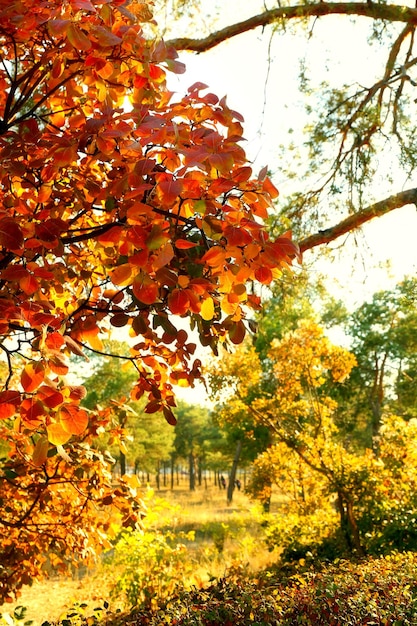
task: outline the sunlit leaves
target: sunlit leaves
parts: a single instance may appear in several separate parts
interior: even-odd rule
[[[264,174],[258,181],[252,174],[241,144],[243,129],[241,116],[198,82],[182,97],[167,90],[166,71],[182,73],[184,68],[173,49],[144,35],[141,24],[151,19],[148,3],[122,4],[117,0],[98,3],[88,0],[41,3],[31,0],[2,4],[0,97],[0,330],[7,369],[5,388],[0,390],[0,425],[10,429],[11,459],[23,459],[29,464],[21,475],[52,466],[44,476],[67,471],[76,486],[75,469],[67,469],[78,442],[97,432],[96,416],[79,407],[86,390],[68,382],[72,354],[86,360],[90,352],[104,352],[104,340],[111,328],[126,329],[131,339],[130,353],[122,357],[135,365],[136,380],[131,391],[132,399],[144,398],[147,413],[161,412],[170,425],[175,423],[173,385],[190,386],[201,376],[201,363],[194,355],[196,347],[178,318],[189,318],[202,345],[217,351],[218,342],[239,344],[247,333],[247,309],[259,306],[259,294],[245,285],[257,280],[265,285],[278,276],[281,268],[297,257],[297,249],[288,237],[282,243],[270,241],[263,223],[276,191]],[[85,466],[78,479],[85,481],[95,460],[85,452]],[[89,493],[96,487],[83,484],[76,497]],[[112,490],[99,495],[113,502]],[[69,495],[62,495],[62,510]]]

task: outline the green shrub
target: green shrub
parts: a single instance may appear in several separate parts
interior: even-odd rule
[[[160,601],[173,593],[177,585],[184,585],[187,580],[197,582],[194,576],[195,565],[188,552],[184,541],[194,541],[194,532],[184,533],[163,532],[156,530],[145,530],[141,532],[125,531],[116,546],[111,565],[119,575],[111,595],[123,595],[131,607],[137,606],[153,609],[158,608]]]

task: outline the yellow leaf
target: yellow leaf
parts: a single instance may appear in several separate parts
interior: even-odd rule
[[[48,439],[53,445],[57,446],[65,444],[71,438],[71,434],[65,431],[61,425],[57,423],[54,423],[47,426]]]
[[[215,311],[213,298],[209,297],[204,300],[202,304],[200,313],[202,318],[207,321],[209,321],[214,317],[214,313]]]
[[[34,465],[38,467],[43,465],[46,462],[49,445],[48,439],[45,437],[41,437],[37,442],[32,455],[32,460]]]

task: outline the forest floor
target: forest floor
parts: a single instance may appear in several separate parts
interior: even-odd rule
[[[0,615],[8,614],[12,616],[16,607],[21,606],[26,608],[24,622],[31,620],[34,626],[38,626],[46,621],[53,622],[59,620],[68,610],[86,603],[89,611],[97,607],[102,607],[105,600],[109,601],[112,612],[123,607],[122,603],[109,599],[113,581],[110,571],[99,566],[96,571],[86,573],[82,576],[65,576],[53,577],[34,582],[32,586],[25,586],[16,602],[0,606]],[[240,519],[245,528],[249,525],[253,504],[243,492],[235,490],[232,504],[228,505],[226,499],[226,491],[210,485],[202,485],[193,492],[187,491],[187,486],[184,482],[172,491],[167,487],[155,492],[154,501],[160,509],[160,525],[166,528],[172,526],[179,528],[205,528],[212,523],[227,523],[232,519]],[[250,565],[255,569],[265,566],[272,556],[268,552],[257,549]],[[225,545],[223,560],[227,563],[229,546]],[[161,506],[161,501],[169,506]],[[218,571],[219,576],[225,572]]]

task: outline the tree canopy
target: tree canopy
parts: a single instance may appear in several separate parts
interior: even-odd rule
[[[195,342],[216,352],[219,343],[241,344],[252,324],[250,311],[261,308],[259,285],[272,285],[303,251],[328,242],[372,219],[416,200],[416,189],[403,186],[411,178],[415,163],[414,88],[414,33],[417,17],[416,9],[381,3],[312,3],[261,10],[260,14],[195,41],[179,36],[161,39],[148,2],[116,0],[18,0],[12,3],[0,0],[0,342],[2,382],[0,393],[1,484],[0,515],[0,595],[2,599],[41,573],[47,552],[53,566],[65,566],[65,561],[93,555],[96,549],[106,547],[115,522],[123,527],[137,524],[142,514],[137,481],[123,475],[117,485],[109,470],[113,461],[94,447],[97,434],[109,427],[111,409],[82,406],[87,390],[69,375],[92,353],[106,354],[105,342],[112,329],[127,329],[129,353],[112,355],[133,365],[132,401],[143,400],[146,415],[162,412],[169,424],[175,424],[175,385],[192,386],[202,373]],[[337,14],[347,17],[358,16],[374,23],[373,42],[385,44],[373,82],[365,87],[358,84],[313,87],[306,63],[301,68],[300,94],[308,97],[308,136],[296,149],[306,169],[293,194],[275,209],[278,192],[265,167],[254,173],[243,148],[244,132],[242,116],[197,80],[182,94],[174,93],[166,76],[185,72],[177,50],[205,50],[259,26],[285,34],[287,22],[306,26],[307,37],[314,35],[315,19]],[[191,1],[173,3],[185,15]],[[393,179],[402,181],[401,188],[392,190]]]
[[[7,366],[0,396],[1,438],[6,442],[1,481],[0,525],[7,539],[1,546],[0,593],[2,597],[42,571],[44,553],[55,552],[72,559],[94,553],[94,544],[104,546],[111,520],[105,513],[97,517],[94,506],[116,505],[118,519],[123,525],[135,524],[140,517],[137,484],[122,477],[122,486],[114,486],[106,459],[90,448],[95,435],[108,424],[109,411],[89,411],[80,405],[86,389],[68,379],[71,356],[87,357],[89,351],[104,352],[103,340],[112,328],[128,327],[132,343],[129,354],[114,357],[132,362],[136,373],[131,399],[145,398],[147,414],[162,411],[168,422],[175,423],[173,384],[191,385],[200,375],[200,361],[193,357],[196,346],[178,318],[189,318],[202,344],[215,350],[219,339],[239,343],[245,335],[246,306],[259,307],[260,299],[250,286],[255,279],[268,284],[299,253],[288,232],[272,240],[263,225],[277,191],[264,170],[256,177],[248,165],[241,144],[243,130],[240,115],[198,83],[191,85],[185,97],[176,99],[166,86],[166,71],[184,72],[174,48],[144,31],[153,17],[147,4],[100,0],[44,1],[25,0],[13,3],[0,1],[0,348]]]

